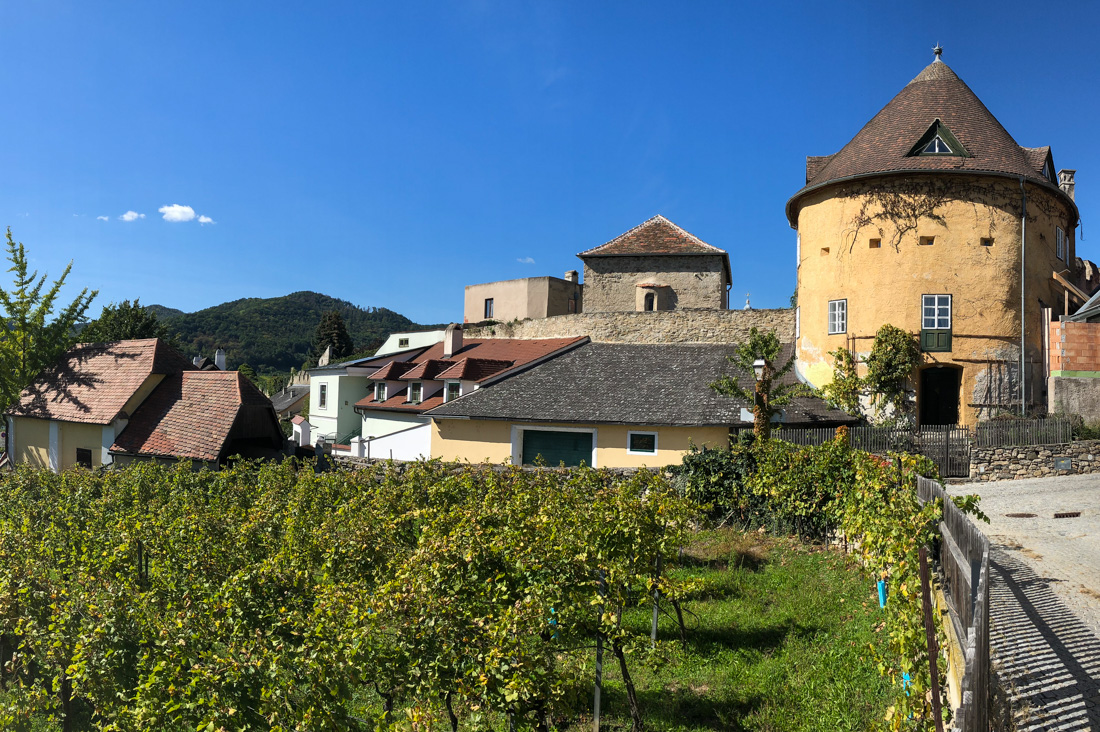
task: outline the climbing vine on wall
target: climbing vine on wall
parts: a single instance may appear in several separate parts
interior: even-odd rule
[[[846,348],[840,348],[829,353],[833,360],[833,380],[821,389],[822,394],[830,404],[853,416],[860,416],[859,396],[863,385],[863,380],[858,376],[855,356]]]
[[[920,363],[920,353],[915,338],[906,331],[886,323],[877,331],[871,353],[866,360],[867,374],[863,381],[870,391],[871,403],[876,408],[876,416],[882,420],[888,407],[893,409],[895,419],[904,420],[909,416],[911,405],[908,393],[908,384],[914,372]]]

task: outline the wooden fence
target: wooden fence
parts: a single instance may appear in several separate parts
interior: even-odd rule
[[[990,651],[989,642],[989,603],[990,599],[989,540],[952,502],[938,482],[918,476],[917,489],[921,502],[943,498],[944,511],[939,527],[942,540],[940,560],[949,615],[957,637],[964,646],[965,667],[962,682],[962,701],[954,716],[954,729],[960,732],[988,732],[989,726]]]
[[[918,429],[901,429],[859,425],[849,428],[849,442],[855,448],[877,454],[884,454],[888,452],[905,452],[925,455],[936,463],[941,475],[945,477],[965,477],[969,475],[970,432],[966,428],[952,425],[926,427]],[[783,428],[773,432],[774,438],[802,445],[812,446],[821,444],[835,438],[836,428]]]

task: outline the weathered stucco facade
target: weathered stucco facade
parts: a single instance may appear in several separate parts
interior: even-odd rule
[[[728,306],[727,296],[729,283],[725,275],[725,256],[701,255],[678,256],[635,256],[589,257],[584,261],[585,312],[598,312],[641,311],[645,309],[644,294],[651,291],[656,295],[655,310],[697,309],[701,308],[724,309]]]
[[[491,319],[504,322],[529,318],[539,318],[581,312],[583,286],[576,280],[577,272],[567,273],[567,279],[546,276],[501,281],[466,286],[464,297],[464,322],[468,323]]]
[[[585,313],[486,326],[466,328],[463,333],[470,338],[516,338],[527,339],[589,336],[593,342],[623,343],[736,343],[744,341],[753,327],[766,332],[774,330],[782,342],[790,342],[794,333],[794,309],[751,309],[747,310],[685,310],[642,312]]]
[[[922,367],[960,369],[959,421],[967,425],[1000,412],[1019,410],[1021,199],[1019,182],[995,177],[961,176],[878,178],[829,187],[806,195],[798,211],[798,303],[799,335],[796,341],[799,373],[819,388],[832,380],[833,359],[828,352],[847,347],[861,359],[869,353],[877,328],[889,323],[917,335],[922,329],[922,296],[951,295],[951,351],[922,353]],[[1027,396],[1029,404],[1045,403],[1043,376],[1045,333],[1050,321],[1065,313],[1066,288],[1052,274],[1073,267],[1076,213],[1064,195],[1029,182],[1026,227],[1025,301]],[[829,334],[829,302],[845,299],[846,323],[842,333]],[[1057,258],[1056,228],[1065,231],[1065,259]],[[910,216],[897,217],[897,199],[911,200]],[[921,378],[914,379],[919,402]],[[884,214],[883,204],[896,207]]]

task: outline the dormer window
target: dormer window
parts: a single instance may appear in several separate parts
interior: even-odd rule
[[[446,382],[445,393],[445,402],[449,402],[460,397],[462,392],[461,389],[461,383],[456,381]]]
[[[409,396],[408,400],[410,403],[417,404],[422,401],[422,382],[411,382],[409,386]]]
[[[385,382],[377,382],[375,385],[375,401],[381,402],[386,400],[386,386]]]
[[[1043,177],[1045,178],[1053,184],[1057,185],[1057,181],[1054,175],[1053,167],[1049,158],[1048,159],[1043,166],[1042,173]]]
[[[910,150],[908,156],[948,156],[971,157],[951,131],[937,118]]]

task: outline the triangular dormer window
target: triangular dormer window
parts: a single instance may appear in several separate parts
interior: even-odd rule
[[[925,148],[922,154],[948,154],[953,153],[951,149],[937,134],[933,139]]]
[[[968,152],[950,131],[940,120],[936,119],[928,129],[910,150],[907,156],[948,156],[971,157]]]
[[[1045,178],[1053,184],[1057,185],[1057,180],[1055,179],[1053,167],[1051,159],[1048,157],[1047,161],[1044,164],[1042,172],[1043,177]]]

